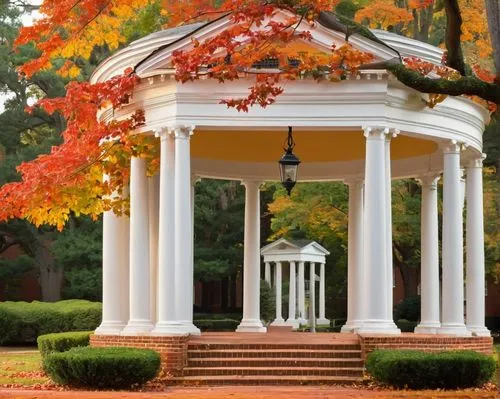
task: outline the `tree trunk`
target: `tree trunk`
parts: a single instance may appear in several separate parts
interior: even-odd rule
[[[500,84],[500,0],[485,0],[486,6],[488,24],[490,33],[493,50],[493,53],[496,71],[496,82]]]
[[[404,297],[406,298],[417,295],[418,275],[418,270],[415,268],[403,264],[398,265],[400,270],[403,282],[404,292]]]
[[[412,267],[407,265],[404,260],[405,256],[401,252],[399,248],[394,251],[393,258],[395,266],[399,268],[403,282],[404,294],[404,298],[417,295],[418,276],[419,272],[418,268]]]
[[[63,267],[56,267],[53,256],[46,244],[40,243],[35,254],[35,261],[39,268],[40,274],[39,282],[40,281],[42,296],[42,300],[48,302],[54,302],[61,299],[61,290],[63,278]]]

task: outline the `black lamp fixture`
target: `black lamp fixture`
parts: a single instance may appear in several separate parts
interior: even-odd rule
[[[297,156],[293,152],[295,145],[292,134],[292,127],[288,127],[287,148],[284,148],[285,152],[279,161],[280,175],[282,184],[286,189],[289,196],[290,196],[291,192],[297,181],[297,175],[298,167],[301,162]]]

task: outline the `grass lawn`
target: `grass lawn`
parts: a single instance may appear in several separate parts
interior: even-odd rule
[[[4,352],[0,352],[0,386],[9,386],[28,387],[48,382],[49,380],[41,370],[41,357],[38,351],[34,350],[26,353]]]

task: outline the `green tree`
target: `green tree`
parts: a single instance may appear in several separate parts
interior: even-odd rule
[[[0,94],[7,98],[0,116],[0,184],[20,179],[15,166],[50,150],[51,146],[57,144],[61,141],[60,135],[65,126],[65,120],[58,114],[49,115],[39,109],[29,114],[25,109],[35,100],[44,97],[58,97],[64,95],[67,81],[51,71],[37,73],[29,79],[19,78],[17,68],[29,59],[35,58],[39,54],[30,46],[23,46],[16,50],[13,49],[13,42],[17,36],[21,24],[20,19],[22,10],[6,0],[0,0]],[[36,268],[42,290],[42,300],[53,301],[60,299],[64,276],[64,268],[72,266],[95,267],[95,259],[91,262],[70,262],[64,252],[73,254],[75,258],[86,251],[92,256],[100,257],[99,234],[91,234],[76,229],[70,229],[61,235],[52,228],[45,227],[37,228],[23,220],[15,220],[0,224],[0,255],[13,246],[19,246],[22,256],[12,260],[3,257],[0,262],[0,278],[10,280],[32,268]],[[85,62],[85,72],[88,77],[94,67],[107,53],[101,50],[90,62]],[[83,223],[74,218],[72,225],[79,226]]]

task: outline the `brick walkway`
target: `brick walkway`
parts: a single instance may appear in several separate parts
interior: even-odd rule
[[[359,339],[357,335],[351,334],[342,334],[320,333],[313,334],[309,333],[293,332],[287,328],[271,327],[267,334],[257,333],[212,332],[205,332],[198,336],[193,336],[189,341],[190,344],[210,344],[215,343],[232,344],[236,344],[240,343],[245,344],[271,344],[275,343],[300,344],[355,344],[359,343]]]
[[[62,399],[66,398],[81,399],[161,399],[165,398],[180,399],[364,399],[369,398],[384,399],[438,399],[442,398],[451,399],[493,399],[499,397],[493,392],[482,392],[464,391],[460,392],[414,391],[375,391],[334,387],[216,387],[194,388],[181,388],[173,387],[162,393],[150,392],[146,393],[128,392],[103,392],[69,391],[60,392],[54,391],[14,390],[6,390],[0,391],[0,398],[13,399]]]

